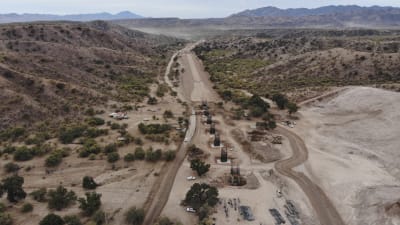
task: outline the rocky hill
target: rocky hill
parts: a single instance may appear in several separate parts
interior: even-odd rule
[[[154,81],[168,60],[171,48],[177,43],[177,39],[150,35],[140,32],[127,29],[101,21],[87,23],[41,23],[0,25],[0,90],[0,113],[0,130],[12,126],[31,126],[38,122],[49,122],[55,119],[64,120],[70,118],[75,118],[91,107],[103,104],[109,100],[120,102],[133,102],[142,100],[148,93],[150,84]]]
[[[282,9],[275,7],[266,7],[250,10],[246,10],[242,12],[232,15],[232,17],[238,16],[259,17],[299,17],[306,16],[327,15],[337,14],[360,13],[364,13],[374,11],[376,12],[381,11],[394,12],[398,12],[399,10],[398,8],[390,7],[381,7],[377,6],[367,7],[363,7],[355,5],[341,5],[337,6],[331,5],[332,6],[327,6],[316,8],[311,9],[305,8],[296,8]]]
[[[400,8],[375,6],[371,7],[362,7],[354,5],[349,6],[329,6],[313,9],[307,9],[303,8],[297,9],[281,9],[272,7],[268,7],[252,10],[247,10],[229,17],[225,20],[229,24],[246,24],[255,26],[262,25],[272,27],[329,27],[333,28],[356,27],[398,27],[400,24]]]
[[[334,28],[343,27],[397,27],[400,23],[400,8],[390,7],[381,7],[377,6],[367,7],[362,7],[354,5],[348,6],[329,6],[313,9],[300,8],[298,9],[281,9],[273,7],[268,7],[252,10],[247,10],[231,16],[226,19],[228,24],[232,24],[234,22],[240,24],[246,23],[256,25],[263,25],[273,27],[336,27]]]
[[[204,43],[196,48],[195,52],[205,63],[206,68],[209,72],[220,94],[230,97],[232,90],[245,89],[258,94],[266,96],[276,92],[295,93],[303,93],[299,96],[293,96],[297,99],[304,99],[314,89],[346,85],[398,84],[400,82],[399,63],[400,40],[397,31],[355,30],[344,31],[334,30],[306,30],[274,30],[262,31],[250,37],[221,37]]]
[[[114,22],[120,25],[133,29],[138,29],[147,32],[158,34],[164,34],[177,37],[191,39],[206,39],[235,30],[281,29],[282,28],[286,29],[303,28],[308,29],[312,28],[327,29],[387,29],[397,29],[400,25],[400,8],[375,6],[371,7],[363,7],[351,5],[349,6],[329,6],[313,9],[299,8],[301,9],[281,9],[273,7],[268,7],[252,10],[247,10],[225,18],[195,19],[163,18],[151,18],[127,20],[119,20]]]

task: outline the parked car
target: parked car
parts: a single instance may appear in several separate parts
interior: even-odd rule
[[[186,208],[186,211],[192,213],[196,213],[196,210],[192,208]]]
[[[196,180],[196,177],[192,176],[188,176],[187,179],[187,180],[191,181],[192,180]]]

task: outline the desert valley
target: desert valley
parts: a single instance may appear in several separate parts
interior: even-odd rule
[[[0,225],[120,225],[124,224],[139,225],[272,225],[280,224],[301,225],[400,225],[400,152],[400,8],[392,7],[327,6],[313,9],[283,9],[268,7],[236,13],[224,18],[204,19],[146,18],[133,13],[65,15],[35,14],[0,14]]]

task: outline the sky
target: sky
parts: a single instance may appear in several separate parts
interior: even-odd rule
[[[364,6],[380,5],[381,6],[393,6],[400,7],[400,0],[305,0],[0,0],[0,13],[37,13],[60,14],[71,14],[90,13],[105,12],[116,13],[122,11],[130,11],[146,17],[165,17],[198,18],[223,17],[248,9],[253,9],[268,6],[275,6],[281,8],[296,8],[301,7],[312,8],[329,5],[345,5],[354,4]]]

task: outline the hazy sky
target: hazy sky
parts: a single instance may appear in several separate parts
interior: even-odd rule
[[[400,7],[400,0],[306,0],[0,0],[0,13],[8,13],[12,12],[23,13],[41,13],[64,14],[83,13],[106,12],[116,13],[116,12],[128,10],[147,17],[170,17],[193,18],[216,17],[222,17],[247,9],[252,9],[267,6],[276,6],[282,8],[293,8],[302,7],[313,8],[328,5],[342,5],[355,4],[365,6],[377,5],[386,6],[396,6]]]

